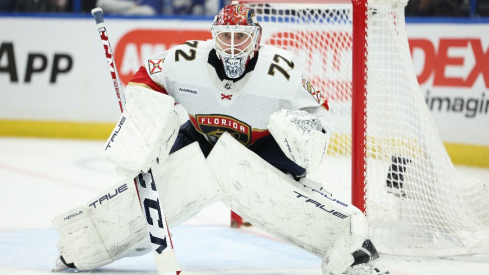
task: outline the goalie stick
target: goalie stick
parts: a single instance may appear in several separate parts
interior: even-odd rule
[[[187,272],[183,272],[176,260],[174,249],[166,219],[161,205],[159,196],[151,169],[146,173],[142,173],[135,178],[134,181],[143,213],[146,218],[146,226],[149,233],[150,240],[158,271],[159,275],[178,275],[191,274]],[[103,12],[101,8],[94,8],[91,12],[95,19],[104,50],[114,88],[118,99],[121,112],[124,110],[125,99],[123,91],[121,87],[117,72],[112,50],[109,41],[103,17]],[[154,223],[151,213],[156,213],[150,209],[156,210],[158,220]]]

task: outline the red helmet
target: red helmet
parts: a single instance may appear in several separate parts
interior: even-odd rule
[[[231,78],[237,78],[243,74],[246,65],[249,59],[253,58],[256,51],[258,51],[261,38],[261,29],[252,10],[247,6],[239,4],[238,1],[234,1],[229,5],[223,7],[215,18],[211,29],[215,45],[217,55],[223,62],[226,75]]]

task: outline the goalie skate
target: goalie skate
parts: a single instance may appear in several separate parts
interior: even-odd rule
[[[76,268],[76,267],[73,263],[69,263],[64,259],[63,255],[60,254],[57,258],[55,262],[55,266],[52,272],[56,272],[71,268]]]
[[[366,240],[362,245],[362,247],[353,253],[354,262],[351,266],[344,274],[349,275],[384,275],[391,274],[386,269],[380,262],[378,253],[375,247],[370,240]]]

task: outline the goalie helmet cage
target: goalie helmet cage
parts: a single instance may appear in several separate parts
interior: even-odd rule
[[[292,51],[295,55],[295,61],[305,76],[320,91],[329,104],[328,125],[334,133],[327,155],[326,164],[319,174],[312,175],[335,194],[347,199],[351,197],[352,203],[367,214],[370,237],[382,253],[387,254],[420,257],[446,257],[468,259],[486,259],[489,252],[489,185],[483,182],[472,182],[459,176],[447,153],[419,88],[411,58],[407,37],[404,10],[407,0],[299,1],[280,1],[241,1],[253,9],[263,29],[262,43],[274,45]],[[345,186],[352,186],[351,190],[346,190]]]

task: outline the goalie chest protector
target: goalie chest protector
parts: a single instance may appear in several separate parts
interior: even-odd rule
[[[151,74],[151,68],[147,68],[152,80],[162,85],[173,99],[185,107],[195,128],[214,144],[225,130],[247,147],[258,139],[268,135],[267,124],[271,114],[282,109],[298,109],[304,107],[319,106],[318,102],[303,88],[301,72],[296,69],[291,61],[292,56],[290,52],[270,46],[261,46],[255,68],[239,81],[220,80],[214,68],[208,63],[209,53],[213,48],[213,41],[189,41],[166,52],[162,68],[156,73]]]

